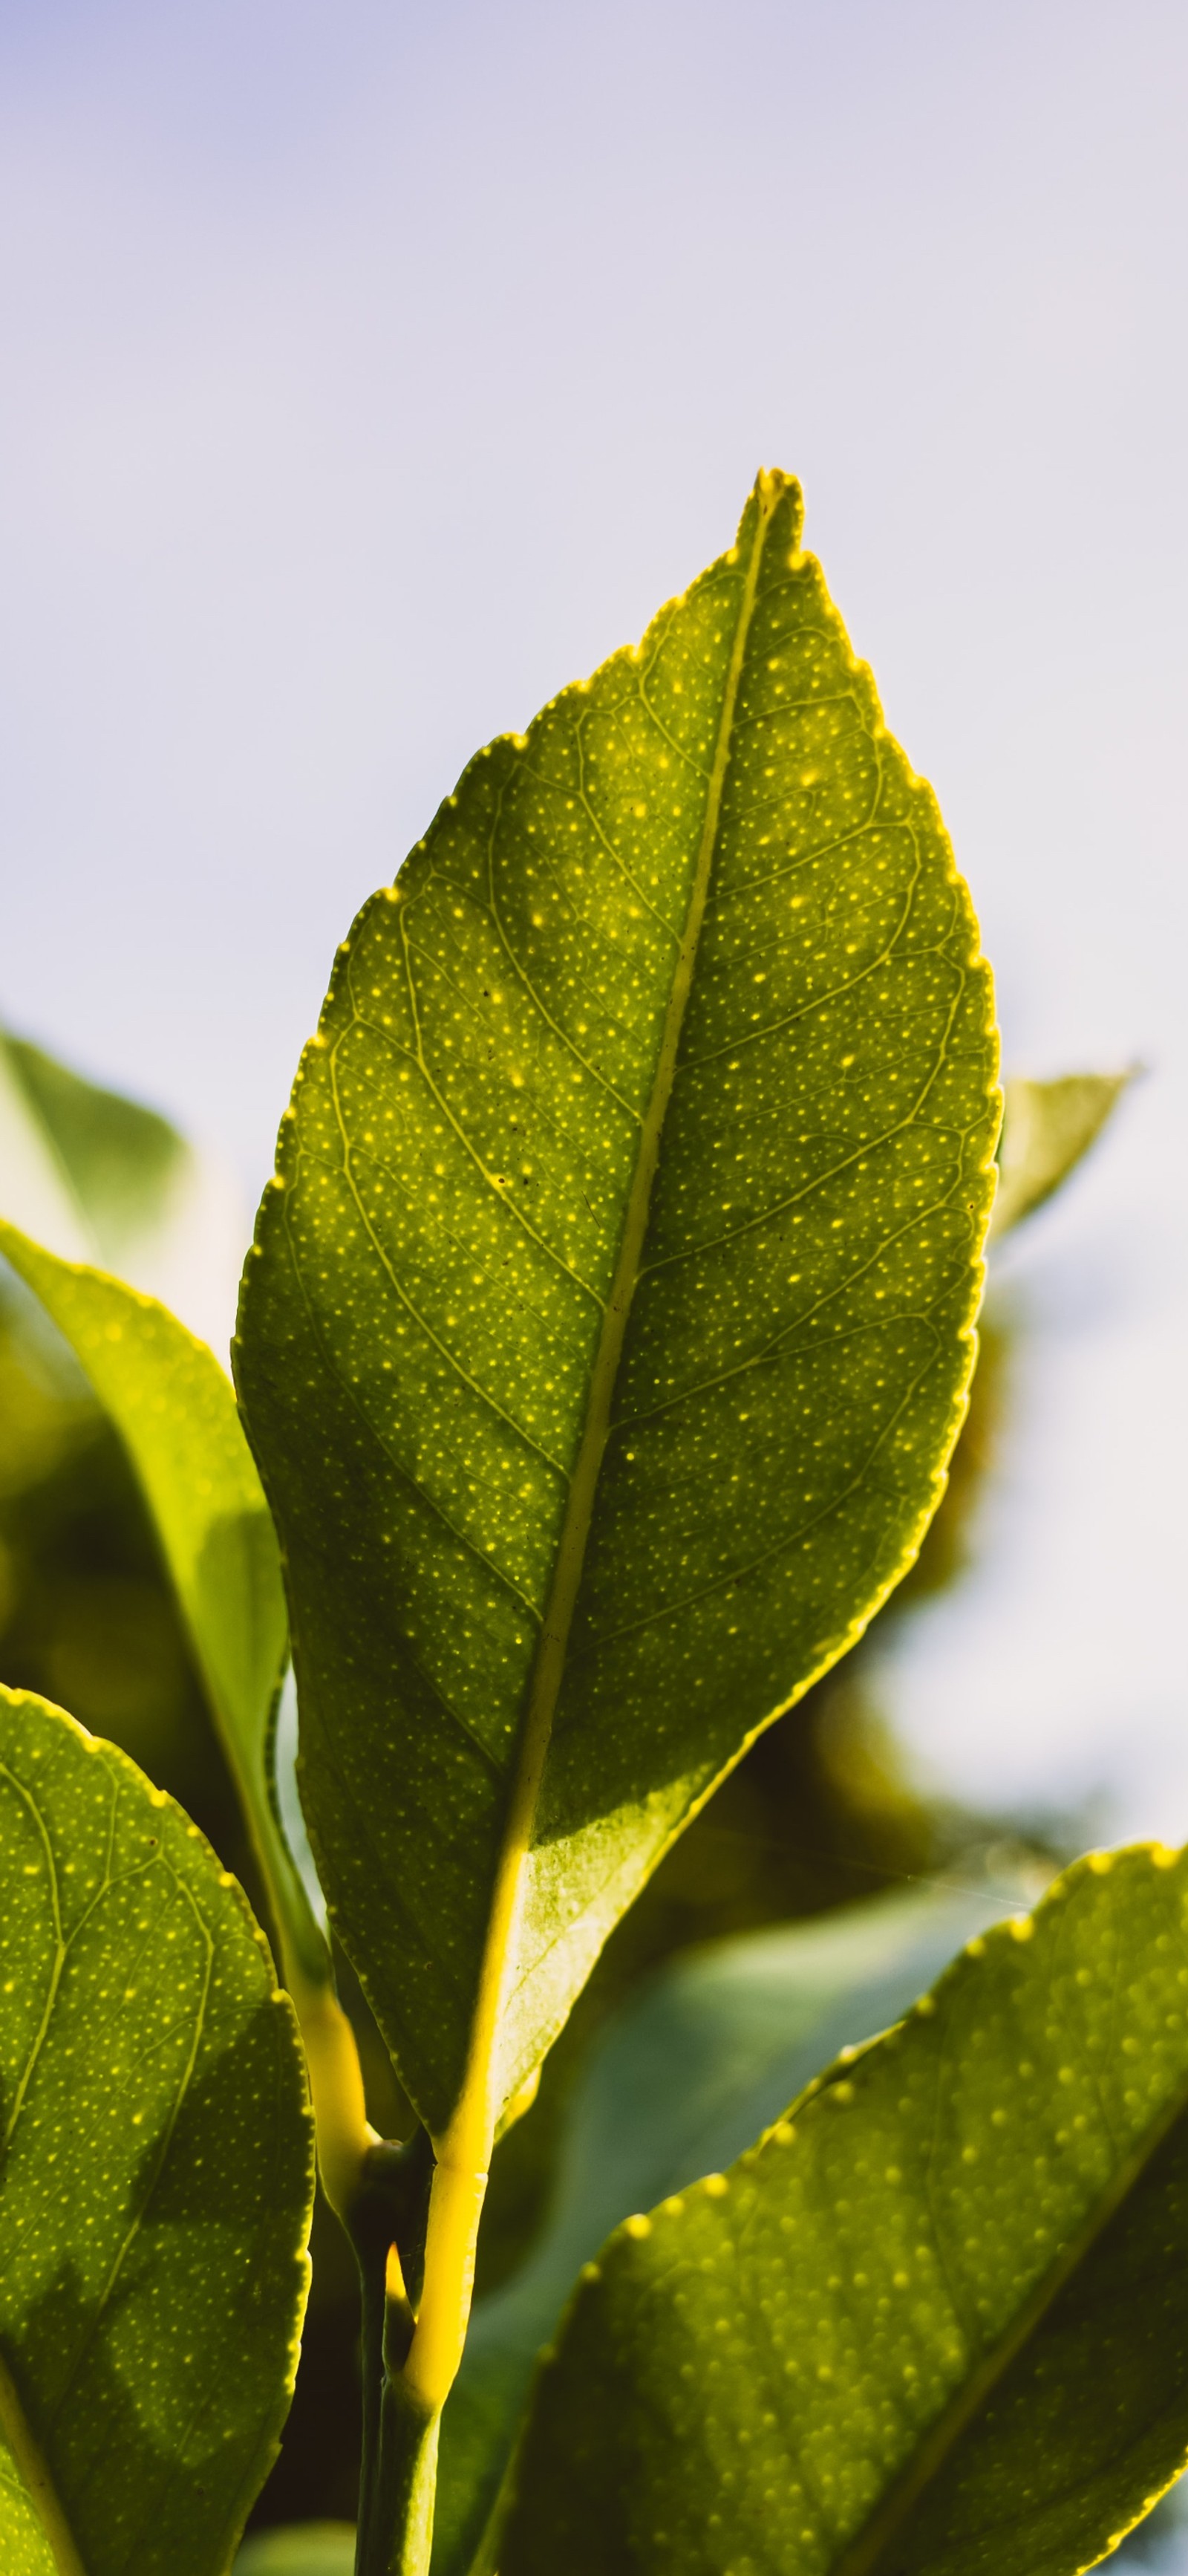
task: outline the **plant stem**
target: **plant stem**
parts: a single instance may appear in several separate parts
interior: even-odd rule
[[[472,2296],[478,2228],[488,2178],[487,2171],[456,2163],[443,2154],[433,2175],[425,2256],[425,2283],[405,2376],[415,2401],[427,2411],[440,2412],[456,2375],[466,2338]]]
[[[356,2551],[356,2576],[362,2576],[367,2564],[366,2543],[373,2522],[378,2470],[384,2363],[385,2264],[364,2259],[356,2243],[361,2289],[361,2389],[362,2411],[358,2521]]]
[[[428,2414],[409,2387],[401,2367],[392,2368],[386,2360],[382,2386],[377,2469],[367,2524],[361,2524],[356,2563],[357,2576],[428,2576],[432,2546],[440,2411]]]
[[[361,2183],[368,2152],[379,2143],[378,2134],[367,2120],[362,2076],[354,2031],[335,1994],[327,1953],[325,1980],[315,1982],[305,1973],[286,1943],[283,1958],[285,1981],[296,2012],[305,2051],[314,2116],[319,2170],[327,2200],[350,2234],[350,2210]]]
[[[362,2452],[355,2576],[426,2576],[432,2537],[439,2411],[427,2407],[405,2380],[405,2367],[414,2335],[413,2301],[419,2293],[424,2256],[427,2207],[434,2168],[431,2143],[420,2129],[408,2143],[379,2142],[368,2151],[346,2218],[360,2273],[362,2305]]]

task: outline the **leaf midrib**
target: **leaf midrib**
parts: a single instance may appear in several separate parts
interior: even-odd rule
[[[440,2159],[481,2172],[487,2167],[498,2109],[492,2093],[495,2054],[523,1893],[523,1880],[585,1556],[631,1302],[638,1277],[663,1129],[675,1076],[680,1036],[693,979],[719,827],[737,703],[767,530],[784,486],[776,476],[760,475],[756,493],[757,517],[727,672],[691,894],[671,987],[652,1092],[641,1126],[640,1144],[618,1259],[592,1372],[585,1425],[573,1474],[529,1695],[497,1868],[466,2069],[457,2105],[438,2151]]]

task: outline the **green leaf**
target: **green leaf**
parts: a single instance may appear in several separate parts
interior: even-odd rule
[[[907,2009],[964,1939],[999,1916],[1011,1899],[1002,1891],[939,1888],[879,1898],[814,1921],[741,1936],[675,1961],[628,2000],[599,2036],[569,2106],[550,2217],[527,2263],[511,2282],[475,2307],[459,2376],[443,2415],[433,2576],[465,2576],[509,2455],[538,2353],[551,2333],[582,2267],[621,2220],[734,2160],[841,2046],[884,2028]]]
[[[222,1343],[230,1317],[242,1229],[235,1193],[211,1158],[198,1154],[160,1114],[85,1079],[41,1050],[0,1030],[0,1215],[66,1259],[89,1261],[114,1270],[180,1311],[195,1328]]]
[[[830,2072],[734,2167],[625,2225],[583,2281],[537,2389],[497,2561],[502,2575],[744,2576],[1066,2576],[1108,2550],[1184,2466],[1188,2426],[1188,1859],[1154,1849],[1091,1858],[1062,1878],[1034,1915],[976,1938],[907,2023]]]
[[[1044,1082],[1015,1077],[1004,1084],[1004,1111],[999,1153],[1000,1174],[991,1230],[995,1241],[1038,1208],[1064,1183],[1095,1141],[1136,1072],[1133,1068],[1116,1075],[1082,1074]]]
[[[339,956],[319,1032],[305,1053],[245,1276],[235,1368],[287,1561],[301,1712],[303,1799],[327,1899],[417,2108],[462,2193],[476,2187],[500,2110],[533,2075],[607,1935],[668,1844],[748,1740],[851,1644],[919,1545],[964,1408],[997,1109],[990,977],[935,803],[895,745],[801,536],[799,489],[778,474],[761,476],[732,548],[629,649],[475,760],[392,886],[366,905]]]
[[[78,1223],[104,1259],[117,1266],[144,1234],[156,1227],[186,1162],[188,1149],[179,1133],[159,1114],[87,1081],[32,1044],[0,1032],[0,1058],[7,1108],[19,1103],[29,1155],[18,1178],[14,1137],[7,1133],[5,1213],[18,1218],[19,1210],[9,1202],[8,1189],[32,1188],[35,1156],[44,1189],[55,1180],[62,1195],[60,1221]]]
[[[0,1221],[0,1251],[36,1295],[74,1352],[127,1447],[149,1507],[192,1641],[286,1949],[314,1980],[327,1975],[326,1948],[275,1813],[271,1766],[271,1726],[288,1645],[285,1606],[275,1534],[228,1379],[211,1352],[160,1304],[94,1269],[65,1262]]]
[[[250,2538],[244,2545],[235,2563],[235,2576],[353,2576],[355,2560],[355,2531],[352,2525],[322,2522],[273,2528]]]
[[[16,2576],[224,2576],[247,2510],[271,2462],[290,2397],[308,2276],[305,2250],[312,2195],[312,2135],[293,2013],[273,1981],[267,1948],[240,1892],[183,1814],[122,1755],[34,1696],[0,1691],[0,1861],[6,1893],[0,1944],[0,2557]]]

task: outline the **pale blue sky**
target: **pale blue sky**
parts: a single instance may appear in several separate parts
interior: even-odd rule
[[[1157,0],[602,0],[445,0],[417,9],[345,0],[1,0],[0,45],[0,836],[5,884],[0,1013],[93,1071],[149,1096],[227,1153],[254,1188],[338,939],[370,887],[388,877],[471,751],[629,636],[726,541],[758,463],[801,473],[813,544],[912,760],[933,779],[984,918],[1012,1062],[1038,1071],[1145,1056],[1155,1072],[1076,1195],[1020,1256],[1041,1332],[1031,1430],[1013,1456],[984,1576],[915,1646],[905,1705],[924,1752],[1028,1779],[1129,1767],[1188,1817],[1183,1645],[1187,1047],[1184,1037],[1188,162],[1188,17]]]

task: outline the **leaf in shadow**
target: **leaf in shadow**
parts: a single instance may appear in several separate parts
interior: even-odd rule
[[[11,1898],[0,1937],[0,2063],[4,2148],[0,2179],[0,2350],[10,2386],[0,2411],[17,2462],[30,2439],[87,2576],[217,2576],[272,2459],[291,2392],[308,2271],[305,2249],[312,2192],[311,2126],[292,2010],[276,1989],[265,1944],[238,1889],[185,1818],[123,1757],[32,1696],[0,1692],[0,1853]]]

